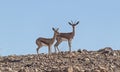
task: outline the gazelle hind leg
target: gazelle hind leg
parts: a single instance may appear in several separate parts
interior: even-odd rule
[[[38,46],[37,50],[36,48],[37,54],[39,54],[39,49],[42,47]]]
[[[57,40],[57,41],[54,46],[55,50],[55,54],[57,52],[56,49],[60,52],[59,47],[58,49],[59,44],[63,41],[60,40]]]
[[[59,48],[57,47],[58,52],[60,52]]]
[[[39,50],[42,46],[41,42],[37,41],[36,42],[36,43],[38,47],[36,50],[37,52],[38,55],[40,53],[38,52]]]

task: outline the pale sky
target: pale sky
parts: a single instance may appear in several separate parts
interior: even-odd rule
[[[75,28],[76,32],[74,39],[72,41],[72,49],[73,51],[77,51],[79,49],[94,50],[98,50],[105,47],[111,47],[116,50],[120,49],[120,32],[119,34],[120,28],[120,0],[1,0],[0,3],[0,55],[3,56],[17,54],[15,55],[35,54],[36,54],[36,50],[37,46],[35,42],[38,37],[42,37],[49,38],[53,37],[53,34],[52,27],[59,28],[59,32],[70,32],[72,31],[72,27],[67,23],[70,21],[80,21],[79,25]],[[68,51],[69,49],[68,44],[67,42],[63,42],[59,45],[59,49],[62,51]],[[42,47],[39,51],[39,53],[48,53],[48,48],[46,47]],[[52,52],[54,52],[54,48],[52,45]]]

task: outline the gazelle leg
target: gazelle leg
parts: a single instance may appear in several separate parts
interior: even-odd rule
[[[69,50],[71,53],[71,40],[68,40]]]
[[[38,52],[41,47],[39,45],[37,49],[36,50],[38,55],[40,53]]]
[[[59,47],[58,49],[58,45],[63,41],[59,40],[61,41],[57,41],[54,46],[55,50],[55,54],[57,52],[56,49],[57,47],[57,49],[60,53]]]
[[[48,53],[51,54],[51,50],[49,45],[48,48]]]
[[[57,47],[58,52],[60,52],[59,48]]]
[[[56,54],[56,45],[54,45],[55,52]]]

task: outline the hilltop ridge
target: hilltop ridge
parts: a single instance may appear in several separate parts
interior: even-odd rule
[[[84,49],[84,50],[73,51],[71,52],[72,53],[68,52],[52,53],[51,55],[43,54],[38,54],[40,55],[34,54],[24,55],[16,56],[18,55],[13,55],[0,57],[0,72],[120,72],[120,50],[113,50],[112,48],[108,47],[101,49],[97,51],[88,51]]]

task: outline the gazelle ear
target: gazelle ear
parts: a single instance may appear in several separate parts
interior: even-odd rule
[[[79,24],[79,20],[75,25],[75,26]]]
[[[54,28],[51,29],[56,30]]]
[[[69,25],[73,25],[69,22],[68,21]]]
[[[78,22],[75,24],[79,24],[79,20]]]

